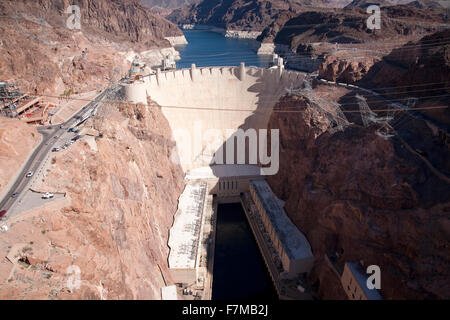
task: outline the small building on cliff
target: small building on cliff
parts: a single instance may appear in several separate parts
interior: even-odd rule
[[[377,289],[369,289],[367,286],[367,274],[359,262],[347,262],[344,267],[343,273],[341,277],[341,283],[347,295],[350,300],[382,300],[381,296]]]

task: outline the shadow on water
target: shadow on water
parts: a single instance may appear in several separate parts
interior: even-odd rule
[[[269,274],[247,221],[241,204],[237,203],[219,205],[218,212],[215,254],[214,269],[214,276],[212,294],[212,300],[236,299],[241,300],[274,300],[278,299],[276,292]]]

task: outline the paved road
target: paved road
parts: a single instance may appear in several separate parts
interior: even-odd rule
[[[60,125],[46,126],[41,126],[36,129],[43,135],[43,140],[33,153],[25,165],[15,182],[0,203],[0,210],[7,210],[7,212],[3,220],[8,219],[8,211],[21,197],[24,190],[26,190],[32,178],[26,178],[26,174],[30,171],[37,172],[43,161],[62,135],[71,127],[78,125],[83,119],[87,118],[91,113],[107,95],[118,88],[114,87],[105,90],[92,101],[87,104],[78,112],[68,120],[62,124],[63,128],[60,128]],[[12,198],[12,194],[16,192],[20,194],[16,198]]]

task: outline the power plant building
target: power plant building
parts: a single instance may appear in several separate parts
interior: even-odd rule
[[[281,201],[273,193],[266,180],[252,180],[250,183],[250,195],[257,208],[264,227],[276,249],[284,270],[283,275],[284,278],[294,278],[301,274],[308,273],[312,268],[314,263],[314,259],[309,242],[306,238],[291,221],[284,211]]]

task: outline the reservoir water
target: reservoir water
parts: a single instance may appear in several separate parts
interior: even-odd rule
[[[212,66],[237,66],[242,62],[249,66],[267,67],[271,58],[267,56],[258,56],[256,51],[260,44],[256,40],[248,39],[244,39],[226,38],[220,33],[204,30],[184,30],[184,34],[188,42],[187,45],[177,47],[177,50],[180,52],[181,60],[177,61],[177,69],[190,68],[193,62],[199,67]]]
[[[274,300],[278,299],[276,292],[271,279],[249,225],[242,207],[240,203],[235,203],[231,204],[223,204],[219,205],[217,216],[216,242],[215,251],[213,277],[212,300],[226,300],[230,299],[237,300]]]

